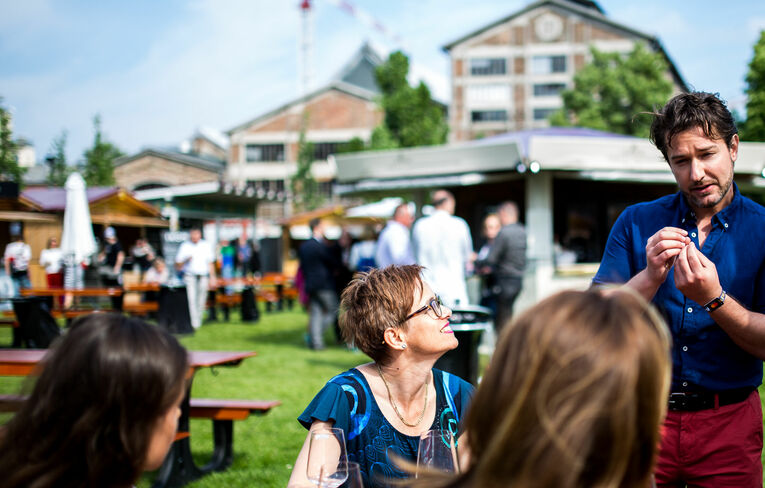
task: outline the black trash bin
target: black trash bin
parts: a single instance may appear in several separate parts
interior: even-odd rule
[[[159,290],[158,311],[158,324],[172,333],[181,334],[190,334],[194,332],[190,319],[189,304],[185,286],[172,286],[162,285]]]
[[[19,326],[13,329],[13,347],[18,348],[24,346],[35,349],[46,349],[60,334],[60,328],[50,313],[48,297],[21,297],[12,299],[13,309]]]
[[[489,308],[478,306],[462,306],[452,310],[452,315],[450,321],[450,326],[459,342],[458,347],[446,353],[436,362],[435,367],[456,375],[477,386],[479,367],[479,357],[478,350],[483,332],[492,327],[492,314]]]
[[[241,292],[241,320],[244,322],[257,322],[260,317],[253,286],[245,286]]]

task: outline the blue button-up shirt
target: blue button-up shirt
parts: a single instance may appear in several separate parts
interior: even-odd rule
[[[704,389],[715,391],[759,385],[762,381],[762,361],[741,349],[716,323],[702,305],[684,296],[676,287],[672,269],[652,300],[667,321],[673,337],[673,390]],[[741,195],[734,183],[732,203],[712,217],[712,228],[700,251],[715,264],[722,288],[732,297],[747,309],[765,314],[765,208]],[[624,283],[647,267],[645,247],[648,239],[660,229],[669,226],[685,229],[698,249],[698,230],[695,215],[682,194],[678,193],[653,201],[630,206],[619,217],[610,233],[602,261],[592,283]]]

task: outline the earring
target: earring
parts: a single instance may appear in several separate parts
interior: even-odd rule
[[[401,348],[402,350],[406,349],[407,345],[406,344],[402,344]]]

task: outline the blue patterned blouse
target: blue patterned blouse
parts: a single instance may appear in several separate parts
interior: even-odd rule
[[[360,464],[365,487],[386,487],[391,480],[406,478],[407,474],[397,469],[389,457],[390,452],[412,462],[416,461],[419,437],[406,435],[399,432],[387,421],[376,403],[366,379],[360,371],[354,368],[333,377],[314,398],[297,420],[307,429],[315,421],[334,422],[334,427],[341,428],[345,433],[349,460]],[[436,415],[430,429],[445,429],[457,434],[459,422],[464,415],[474,392],[473,385],[456,376],[437,369],[432,369],[436,393]]]

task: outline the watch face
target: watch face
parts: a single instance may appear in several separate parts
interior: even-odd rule
[[[538,38],[543,41],[552,41],[557,39],[562,34],[563,28],[563,24],[559,16],[549,13],[545,13],[537,18],[534,24],[534,29]]]

